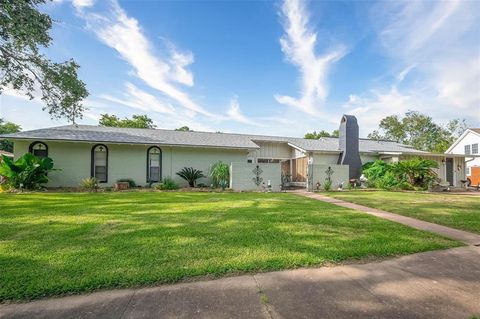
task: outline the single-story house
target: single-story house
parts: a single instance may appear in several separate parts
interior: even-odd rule
[[[480,152],[479,148],[480,142],[480,128],[468,128],[450,147],[445,153],[448,154],[464,154],[465,158],[466,168],[466,177],[470,184],[475,186],[480,185]]]
[[[415,156],[420,156],[436,160],[439,164],[438,177],[454,186],[462,186],[460,181],[465,179],[464,154],[433,154],[391,141],[377,140],[359,138],[359,129],[355,116],[345,115],[341,118],[339,138],[327,137],[316,140],[302,138],[258,135],[150,129],[120,128],[84,125],[72,125],[33,130],[0,136],[14,142],[14,155],[16,159],[28,151],[37,156],[47,156],[53,159],[55,166],[59,170],[49,174],[50,181],[47,186],[54,187],[77,187],[84,178],[94,177],[104,186],[112,186],[119,178],[132,178],[138,186],[159,182],[166,177],[170,177],[183,186],[187,183],[175,174],[184,167],[192,167],[202,170],[207,177],[210,167],[217,161],[228,163],[231,168],[230,186],[235,190],[250,190],[266,187],[279,188],[283,182],[312,189],[315,185],[323,183],[329,176],[333,183],[341,183],[360,176],[362,164],[380,159],[387,161],[396,161]],[[197,182],[210,185],[210,179],[206,177]]]

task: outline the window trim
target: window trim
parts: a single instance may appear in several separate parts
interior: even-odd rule
[[[157,146],[152,146],[147,149],[146,164],[146,182],[149,183],[154,183],[161,182],[162,178],[162,167],[163,153],[161,148]],[[159,162],[159,181],[151,181],[150,178],[150,151],[155,148],[159,150],[160,157]]]
[[[471,145],[471,154],[473,154],[474,155],[479,153],[479,143],[474,143],[472,144]],[[476,147],[475,153],[474,150],[474,144]]]
[[[35,145],[40,144],[42,144],[45,148],[46,152],[46,156],[44,157],[48,157],[49,149],[48,150],[48,145],[45,143],[41,141],[36,141],[32,142],[29,146],[29,153],[34,154],[33,152],[34,150]]]
[[[104,144],[95,144],[91,149],[91,177],[93,178],[96,176],[94,175],[95,167],[94,169],[95,163],[95,149],[98,147],[102,146],[105,148],[106,152],[106,166],[105,181],[98,181],[98,183],[108,183],[108,176],[109,160],[108,162],[109,156],[109,151],[108,147]]]
[[[470,144],[466,144],[465,146],[464,144],[464,154],[467,155],[471,155],[471,146]],[[468,149],[468,153],[467,151]]]

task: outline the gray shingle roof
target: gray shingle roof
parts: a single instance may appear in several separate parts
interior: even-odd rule
[[[84,125],[69,125],[58,127],[40,129],[5,135],[0,135],[0,138],[37,140],[52,140],[115,143],[194,146],[251,149],[260,148],[254,141],[267,141],[285,143],[289,143],[307,151],[339,152],[338,143],[338,138],[323,138],[316,140],[288,137],[223,133],[201,132],[188,132],[157,129],[146,129],[120,128]],[[393,152],[426,153],[392,141],[380,141],[364,139],[360,139],[360,152]]]

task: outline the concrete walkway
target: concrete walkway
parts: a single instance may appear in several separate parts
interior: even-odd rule
[[[185,318],[376,318],[469,318],[474,315],[480,315],[480,247],[468,246],[446,250],[415,254],[376,263],[284,271],[234,277],[202,282],[186,283],[148,288],[106,291],[84,295],[42,300],[24,304],[0,305],[0,318]]]
[[[295,191],[294,193],[306,197],[334,204],[340,206],[357,210],[365,213],[412,227],[418,229],[438,234],[450,238],[463,242],[469,245],[480,245],[480,235],[452,228],[412,218],[365,206],[356,204],[327,196],[304,191]]]

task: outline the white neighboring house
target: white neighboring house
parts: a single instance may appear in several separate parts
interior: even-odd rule
[[[480,153],[479,149],[480,143],[480,128],[469,128],[455,141],[445,153],[448,154],[465,154],[465,158],[466,176],[469,180],[480,178],[480,176],[476,177],[473,176],[477,171],[480,172]]]

